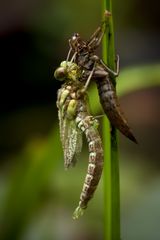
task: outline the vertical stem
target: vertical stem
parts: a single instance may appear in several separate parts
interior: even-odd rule
[[[104,118],[103,127],[104,152],[105,159],[104,170],[104,208],[105,216],[104,214],[105,232],[105,240],[120,240],[120,197],[119,176],[119,168],[118,153],[117,134],[116,130],[112,125],[111,138],[110,135],[110,131],[111,127],[108,119]],[[113,22],[112,15],[109,19],[108,27],[104,38],[103,45],[103,59],[105,63],[106,61],[107,66],[114,70],[115,68],[115,52],[114,41]],[[107,10],[112,13],[112,9],[111,0],[104,0],[103,15],[105,10]],[[111,80],[116,88],[116,83],[115,79]]]

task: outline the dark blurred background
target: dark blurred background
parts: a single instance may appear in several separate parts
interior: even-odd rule
[[[0,69],[1,86],[0,101],[1,114],[0,122],[0,201],[1,239],[40,240],[53,240],[73,239],[96,240],[103,239],[103,195],[101,183],[85,215],[77,222],[72,221],[71,216],[78,199],[86,168],[86,161],[79,162],[76,168],[66,173],[63,169],[63,157],[59,141],[56,102],[56,93],[61,84],[53,78],[54,69],[66,58],[68,47],[68,40],[74,32],[79,32],[86,40],[100,23],[102,12],[101,1],[46,0],[29,0],[5,1],[1,0],[0,5],[0,56],[1,60]],[[159,106],[160,98],[160,79],[160,68],[150,79],[151,87],[130,92],[120,98],[123,109],[140,143],[136,146],[120,135],[121,203],[122,239],[129,240],[160,240],[159,226],[160,218],[160,163],[159,139],[160,133],[160,110]],[[113,5],[116,50],[120,57],[121,72],[131,68],[136,69],[145,66],[154,67],[160,63],[160,19],[159,14],[160,2],[129,0],[124,3],[114,0]],[[82,159],[87,158],[87,152],[85,148],[82,154]],[[132,81],[140,76],[132,75]],[[157,85],[151,82],[158,78]],[[127,81],[130,81],[130,75],[128,75]]]

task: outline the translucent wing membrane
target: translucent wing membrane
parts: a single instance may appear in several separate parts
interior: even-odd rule
[[[72,165],[73,167],[75,164],[77,159],[77,155],[81,152],[82,144],[82,137],[80,131],[76,126],[76,124],[74,120],[71,120],[67,118],[67,113],[66,115],[67,108],[69,103],[67,99],[69,92],[66,95],[66,89],[61,88],[58,92],[58,96],[57,105],[59,109],[58,113],[59,119],[60,135],[63,149],[64,155],[64,165],[66,169]],[[65,94],[65,98],[64,96]]]
[[[67,138],[65,139],[64,154],[64,162],[65,168],[71,167],[70,166],[70,165],[74,166],[76,164],[77,160],[77,155],[81,152],[82,144],[82,136],[79,130],[76,126],[75,121],[70,121],[67,128]]]

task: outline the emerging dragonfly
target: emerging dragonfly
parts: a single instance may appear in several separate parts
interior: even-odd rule
[[[58,91],[57,105],[58,109],[59,120],[61,141],[62,143],[64,154],[64,164],[66,168],[76,163],[76,158],[77,154],[81,152],[82,144],[82,133],[84,133],[86,137],[88,143],[89,153],[89,162],[87,172],[80,197],[79,204],[73,215],[74,220],[84,213],[83,212],[92,196],[95,191],[101,176],[103,167],[103,152],[101,139],[99,133],[97,129],[98,125],[98,121],[90,114],[89,110],[88,101],[88,97],[86,91],[87,86],[83,84],[79,81],[81,77],[81,72],[79,67],[74,63],[65,61],[61,63],[60,68],[57,68],[54,74],[55,78],[61,81],[64,80],[65,82],[62,86]],[[93,72],[91,72],[88,78],[92,77]]]
[[[96,82],[99,94],[101,104],[105,113],[110,121],[112,126],[116,127],[119,131],[131,140],[137,144],[137,141],[133,134],[123,113],[120,106],[116,92],[115,88],[111,80],[119,75],[119,57],[117,57],[116,64],[116,72],[115,72],[107,66],[105,64],[96,54],[95,56],[95,51],[100,44],[104,34],[108,25],[108,19],[111,15],[107,10],[105,13],[105,18],[104,22],[102,22],[101,26],[97,28],[88,41],[83,41],[78,33],[74,34],[69,41],[70,49],[68,55],[68,59],[72,50],[75,56],[74,61],[80,67],[83,72],[82,76],[81,81],[86,82],[87,77],[90,73],[90,71],[94,71],[93,76],[92,74],[92,79]]]

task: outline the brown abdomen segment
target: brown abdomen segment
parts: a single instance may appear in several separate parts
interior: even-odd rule
[[[96,82],[98,89],[100,101],[104,111],[106,114],[111,124],[112,125],[116,128],[123,134],[132,141],[136,143],[137,143],[137,141],[132,132],[127,122],[121,109],[120,110],[120,105],[113,85],[109,79],[109,78],[107,75],[106,77],[97,79]]]
[[[78,127],[84,132],[88,143],[89,153],[89,162],[87,172],[80,197],[80,200],[78,206],[73,214],[73,218],[76,219],[83,214],[84,209],[86,208],[89,201],[92,197],[96,189],[102,174],[104,160],[103,159],[103,152],[101,139],[98,131],[95,127],[93,122],[91,124],[86,121],[85,120],[90,117],[88,116],[85,118],[79,118],[77,122]],[[95,118],[93,121],[96,121]]]
[[[89,129],[85,132],[88,143],[89,149],[89,162],[86,176],[81,195],[80,194],[80,199],[79,206],[82,208],[86,208],[89,200],[91,199],[96,189],[98,184],[101,177],[102,172],[103,168],[103,153],[102,144],[98,131],[91,127],[93,129]],[[98,132],[98,136],[97,134]]]

